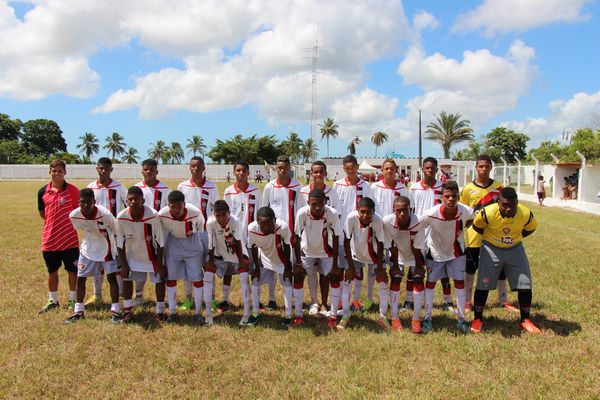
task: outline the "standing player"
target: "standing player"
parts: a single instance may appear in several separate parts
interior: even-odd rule
[[[542,332],[530,321],[530,307],[532,299],[532,290],[531,273],[528,260],[521,240],[533,233],[537,227],[537,222],[531,211],[525,206],[518,204],[518,199],[514,188],[508,187],[501,190],[498,202],[486,207],[478,213],[473,223],[474,230],[482,235],[482,242],[477,283],[474,299],[474,307],[475,317],[471,326],[471,332],[480,333],[483,326],[482,317],[489,290],[494,290],[500,271],[505,270],[512,290],[517,290],[521,317],[520,322],[520,328],[529,333],[537,334]]]
[[[119,182],[111,177],[113,171],[112,160],[107,157],[101,157],[97,163],[96,170],[99,178],[86,186],[93,191],[95,197],[96,205],[106,208],[116,218],[119,212],[127,207],[127,189]],[[97,304],[102,302],[103,273],[101,272],[93,279],[94,287],[94,295],[86,301],[85,305]],[[119,287],[119,292],[122,293],[122,278],[120,272],[117,270],[116,277]],[[116,258],[116,251],[114,254]]]
[[[466,295],[464,284],[466,257],[464,251],[464,234],[463,230],[472,219],[470,208],[458,202],[458,184],[453,181],[447,181],[442,186],[442,204],[432,207],[423,214],[423,225],[430,227],[427,239],[427,254],[425,259],[428,271],[425,293],[425,316],[422,326],[422,331],[426,333],[433,329],[432,320],[432,313],[436,282],[444,277],[453,278],[457,300],[457,315],[458,321],[457,328],[462,332],[469,332],[470,326],[465,320],[465,311]]]
[[[295,218],[300,204],[299,195],[302,186],[300,182],[291,178],[290,173],[291,167],[289,157],[282,155],[277,158],[276,166],[277,178],[267,183],[263,192],[262,203],[263,207],[267,206],[273,209],[277,218],[285,222],[290,232],[291,245],[294,246],[294,240],[293,231],[295,223]],[[276,282],[273,274],[273,281],[269,283],[269,302],[267,307],[271,309],[276,309],[277,305],[275,299]]]
[[[327,175],[327,170],[326,165],[323,161],[317,160],[311,166],[311,174],[313,183],[302,188],[300,192],[301,200],[299,207],[308,204],[310,190],[317,189],[324,191],[325,196],[325,204],[333,209],[336,214],[339,207],[339,199],[336,191],[327,186],[325,182]],[[315,315],[319,312],[319,308],[322,313],[327,312],[327,301],[329,293],[329,277],[318,273],[316,268],[312,268],[308,274],[308,284],[311,301],[311,305],[309,311],[309,315]],[[317,299],[317,286],[320,285],[321,299],[321,306],[320,308]]]
[[[248,228],[249,244],[255,265],[252,275],[252,313],[247,325],[252,327],[257,324],[259,316],[259,296],[260,286],[271,282],[277,273],[284,292],[284,316],[282,323],[283,329],[288,329],[292,322],[292,269],[290,245],[291,241],[291,235],[288,225],[283,221],[275,217],[275,212],[269,207],[261,207],[257,213],[257,220],[251,223]]]
[[[186,202],[193,205],[200,210],[205,221],[202,234],[201,234],[204,252],[202,258],[205,263],[208,256],[208,237],[206,231],[206,223],[209,217],[213,215],[214,205],[215,201],[218,200],[218,193],[217,186],[212,182],[206,179],[205,174],[205,164],[203,158],[194,155],[190,160],[189,166],[191,178],[179,184],[177,190],[181,191],[185,196]],[[191,282],[185,281],[186,300],[182,303],[181,308],[188,311],[194,304],[191,300]],[[209,308],[217,305],[207,305]]]
[[[342,331],[348,326],[350,315],[350,304],[349,299],[351,282],[357,278],[362,280],[364,264],[367,264],[368,271],[374,270],[378,284],[380,316],[378,322],[383,329],[388,330],[390,325],[386,317],[388,301],[387,275],[383,265],[384,259],[383,251],[385,238],[382,219],[375,213],[375,202],[370,198],[366,197],[359,200],[357,210],[350,213],[347,217],[344,230],[345,234],[344,246],[346,259],[349,266],[346,271],[342,295],[343,309],[343,316],[337,328]]]
[[[371,196],[376,205],[377,212],[382,218],[394,212],[393,208],[394,200],[400,196],[408,196],[408,191],[405,185],[401,182],[397,180],[398,167],[393,159],[389,158],[383,162],[382,168],[382,179],[377,181],[371,185]],[[373,304],[373,287],[375,279],[374,275],[369,274],[367,278],[367,291],[368,299],[365,305],[365,309],[369,310]]]
[[[338,260],[339,238],[341,234],[341,229],[337,212],[332,208],[326,205],[326,195],[323,190],[315,188],[310,191],[308,204],[299,210],[296,218],[295,233],[296,237],[295,246],[296,263],[294,273],[294,295],[296,311],[296,317],[292,326],[302,325],[304,321],[302,313],[302,300],[304,296],[304,274],[312,275],[318,261],[318,268],[321,279],[328,278],[333,271],[331,283],[331,311],[328,321],[328,327],[332,329],[336,327],[337,321],[336,317],[340,296],[340,289]]]
[[[499,193],[502,188],[501,184],[490,178],[490,173],[492,166],[491,158],[486,155],[480,155],[476,161],[476,169],[477,175],[476,179],[465,186],[461,194],[460,202],[472,208],[476,214],[485,207],[497,202]],[[466,310],[470,312],[472,305],[472,290],[476,272],[478,267],[480,247],[481,247],[481,236],[470,226],[465,232],[465,242],[467,259],[465,281],[467,297]],[[516,308],[509,303],[507,290],[505,273],[502,271],[498,280],[498,299],[501,305],[507,310],[518,312]]]
[[[240,274],[242,305],[243,303],[243,315],[239,326],[247,326],[250,315],[250,294],[248,268],[249,264],[246,246],[242,241],[243,226],[234,216],[230,215],[229,205],[223,200],[216,200],[214,208],[214,215],[210,217],[207,224],[208,240],[208,261],[205,267],[204,279],[205,289],[204,298],[206,304],[212,304],[212,291],[215,273],[222,279],[225,275],[230,277],[234,274]],[[212,324],[212,311],[207,308],[207,325]]]
[[[42,235],[42,253],[48,273],[49,300],[39,313],[43,313],[59,307],[58,294],[58,287],[59,281],[58,270],[62,263],[68,273],[69,287],[69,309],[74,309],[76,294],[77,262],[79,255],[79,245],[77,233],[69,218],[69,213],[78,207],[79,190],[73,185],[67,183],[65,179],[66,171],[66,164],[61,160],[53,160],[49,166],[49,173],[51,177],[51,182],[41,188],[38,192],[38,209],[40,217],[44,220]]]
[[[134,186],[141,187],[144,198],[144,205],[151,208],[157,212],[167,206],[167,197],[170,192],[170,188],[157,179],[158,171],[158,164],[156,160],[152,159],[147,159],[142,162],[142,173],[143,179]],[[143,296],[146,277],[141,278],[136,281],[136,289],[134,305],[141,304],[143,303]]]
[[[405,270],[411,271],[414,282],[414,306],[411,329],[415,333],[421,333],[421,327],[420,314],[424,298],[424,284],[423,280],[425,275],[424,261],[422,251],[426,248],[425,243],[424,225],[415,214],[411,214],[409,197],[400,196],[395,198],[393,205],[393,213],[383,217],[384,228],[386,236],[386,243],[390,250],[391,265],[390,274],[391,279],[390,290],[390,296],[392,315],[392,330],[402,330],[398,312],[400,295],[400,286],[402,277]]]
[[[87,188],[80,191],[79,196],[79,207],[70,213],[69,217],[75,229],[83,231],[84,236],[80,246],[80,254],[78,262],[77,283],[77,297],[74,312],[65,322],[70,323],[76,322],[84,318],[84,311],[85,307],[83,302],[85,294],[87,277],[94,277],[101,274],[100,270],[104,270],[110,289],[112,322],[120,322],[121,318],[119,299],[119,289],[116,276],[118,269],[116,258],[117,251],[116,244],[116,220],[109,210],[101,206],[96,206],[95,195],[93,189]]]
[[[346,219],[349,214],[357,209],[360,199],[371,196],[371,188],[368,183],[358,175],[358,163],[356,159],[353,155],[348,155],[343,158],[343,167],[346,177],[334,182],[333,189],[337,192],[339,199],[339,207],[337,210],[339,214],[341,226],[345,226]],[[360,304],[360,295],[362,288],[362,275],[356,275],[353,280],[354,284],[353,308],[359,311],[362,307]],[[347,269],[346,257],[339,257],[340,269]],[[340,251],[345,254],[343,247]],[[344,279],[344,286],[348,283]]]
[[[261,204],[261,192],[257,187],[249,183],[248,178],[250,173],[248,164],[244,161],[238,160],[234,165],[234,171],[235,183],[224,190],[224,199],[229,206],[230,214],[237,220],[240,225],[241,231],[241,240],[243,245],[247,247],[248,239],[248,225],[256,220],[256,214]],[[217,312],[223,312],[229,307],[229,296],[231,285],[232,275],[226,274],[223,277],[223,300],[218,306]],[[251,272],[253,265],[252,257],[249,257],[249,272]],[[246,254],[250,254],[249,249]]]
[[[151,282],[155,284],[156,302],[156,320],[161,321],[166,320],[165,313],[165,285],[166,271],[163,265],[163,255],[164,241],[163,230],[157,212],[153,209],[144,205],[144,195],[141,188],[134,186],[128,189],[128,201],[129,207],[120,212],[117,219],[117,243],[119,258],[121,263],[124,282],[123,286],[124,302],[124,310],[122,322],[126,323],[131,322],[133,315],[132,311],[133,281],[138,282],[146,279],[146,274],[150,273]]]
[[[424,178],[410,186],[409,195],[414,212],[421,219],[425,211],[436,205],[441,204],[442,190],[442,183],[435,178],[438,170],[438,164],[436,159],[432,157],[428,157],[423,160],[422,167]],[[442,278],[443,300],[443,308],[448,311],[453,310],[453,305],[450,282],[447,276]],[[404,304],[403,309],[413,308],[412,294],[414,285],[410,272],[407,276],[406,291],[407,299]],[[426,235],[428,234],[429,230],[427,230]]]
[[[203,295],[203,273],[202,269],[204,262],[202,256],[204,252],[201,235],[204,230],[204,219],[199,209],[185,201],[185,197],[182,192],[176,190],[169,193],[168,198],[168,206],[160,210],[158,214],[164,231],[167,235],[164,252],[167,271],[167,294],[169,309],[169,315],[166,322],[175,322],[177,310],[177,297],[176,288],[178,280],[184,280],[191,283],[195,307],[195,316],[198,324],[204,324],[204,320],[201,315],[201,311]],[[207,303],[207,315],[211,304]]]

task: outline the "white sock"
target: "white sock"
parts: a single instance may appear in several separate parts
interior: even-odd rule
[[[367,299],[372,302],[373,302],[373,295],[375,280],[375,274],[374,270],[375,266],[373,265],[374,266],[369,265],[367,268]]]
[[[399,319],[399,311],[400,291],[390,290],[390,294],[391,308],[392,319]]]
[[[465,284],[466,296],[467,302],[468,302],[472,303],[473,299],[473,295],[472,291],[475,278],[475,274],[470,274],[465,272]]]
[[[300,288],[293,288],[293,294],[295,311],[295,315],[298,316],[303,316],[303,305],[304,291],[304,287]]]
[[[455,287],[455,291],[457,300],[457,316],[459,321],[464,321],[465,319],[465,313],[466,293],[466,289],[462,288],[463,289],[459,289]]]
[[[277,283],[275,274],[273,274],[273,278],[268,284],[269,301],[276,301],[276,285]]]
[[[165,302],[158,302],[157,300],[156,305],[156,313],[159,314],[164,313],[165,309]]]
[[[291,317],[292,313],[293,288],[290,282],[286,280],[285,282],[282,282],[283,289],[284,295],[284,312],[286,317]]]
[[[380,316],[381,318],[385,318],[387,313],[388,303],[388,287],[386,282],[379,282],[378,285],[379,306],[380,310]]]
[[[222,291],[223,301],[228,302],[229,302],[229,298],[231,290],[231,287],[232,286],[223,284],[222,287]]]
[[[413,320],[418,321],[420,320],[420,315],[423,304],[424,296],[425,295],[424,291],[416,291],[416,290],[412,293],[414,293],[414,303]]]
[[[432,316],[433,305],[435,293],[435,289],[434,288],[430,289],[429,288],[425,288],[425,319],[431,318]]]
[[[192,287],[192,291],[194,302],[195,307],[194,314],[196,315],[200,315],[202,307],[202,306],[204,287],[202,286],[198,287],[194,286]]]
[[[349,317],[350,313],[350,298],[352,283],[352,281],[348,282],[344,280],[342,284],[342,299],[343,313],[345,317]]]
[[[360,279],[355,278],[354,281],[354,288],[352,300],[355,301],[360,300],[360,297],[363,285],[363,279],[358,280]]]
[[[204,301],[206,309],[206,316],[212,315],[212,311],[211,306],[213,295],[213,291],[214,273],[204,271],[204,290],[203,288],[204,295]]]
[[[49,298],[53,303],[57,303],[58,301],[58,292],[56,291],[52,292],[49,292]]]
[[[75,303],[74,309],[74,313],[77,313],[81,312],[83,313],[85,308],[84,303]]]
[[[410,302],[414,302],[414,296],[413,291],[406,291],[405,300],[405,301]]]
[[[315,267],[314,269],[313,267],[313,273],[308,275],[308,285],[310,297],[310,300],[311,304],[318,303],[318,274]]]
[[[501,304],[502,304],[508,301],[508,293],[507,289],[506,280],[498,280],[497,283],[498,299]]]
[[[71,300],[75,301],[76,299],[76,291],[69,291],[69,298],[70,302]]]
[[[111,312],[118,313],[121,311],[120,305],[117,301],[117,303],[112,303],[111,306]]]
[[[452,294],[445,294],[444,292],[443,297],[444,304],[445,303],[453,303],[453,301]]]
[[[259,311],[260,295],[260,286],[257,284],[252,283],[251,287],[252,293],[252,313],[256,315],[258,315],[260,310]]]
[[[330,292],[331,308],[330,317],[337,317],[337,314],[340,297],[341,287],[339,286],[337,287],[330,287]]]
[[[250,316],[250,297],[249,278],[249,274],[246,272],[241,272],[239,275],[240,277],[241,295],[243,307],[243,316]]]
[[[133,303],[132,299],[124,299],[124,308],[127,309],[131,309],[133,304]]]
[[[184,287],[186,299],[190,299],[192,298],[193,290],[192,282],[185,280],[184,283]]]
[[[144,277],[143,281],[136,281],[135,284],[135,288],[136,292],[135,293],[135,297],[142,298],[143,298],[145,283],[146,283],[147,275],[148,274],[144,273]]]
[[[101,298],[102,296],[104,275],[103,274],[99,274],[95,276],[94,275],[93,281],[94,289],[94,293],[97,297]]]
[[[170,314],[175,314],[177,311],[177,290],[176,286],[170,287],[172,286],[167,286],[167,298],[169,309]]]

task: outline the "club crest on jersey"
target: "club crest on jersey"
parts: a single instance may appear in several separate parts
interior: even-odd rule
[[[157,200],[156,199],[154,203],[155,205],[156,206],[160,206],[160,200],[158,199]]]
[[[482,280],[482,282],[487,284],[488,283],[490,282],[490,278],[488,277],[484,277]]]
[[[149,235],[145,237],[146,242],[151,242],[152,239],[150,235]]]
[[[508,234],[511,230],[509,227],[505,227],[504,229],[503,227],[503,232],[504,234]]]
[[[110,203],[114,205],[115,203],[116,205],[116,201],[113,197],[113,199],[110,199]]]
[[[60,205],[64,205],[66,201],[65,200],[64,198],[60,198],[59,203]]]

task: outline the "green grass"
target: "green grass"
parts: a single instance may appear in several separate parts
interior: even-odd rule
[[[544,332],[538,336],[522,335],[517,328],[517,317],[495,307],[486,310],[485,333],[476,336],[456,334],[454,317],[439,310],[434,311],[435,332],[419,337],[410,333],[384,334],[377,329],[375,312],[353,323],[349,330],[342,333],[327,331],[324,320],[308,317],[306,327],[286,332],[278,329],[280,313],[268,313],[258,328],[244,330],[237,327],[241,311],[237,309],[216,319],[212,328],[195,328],[187,315],[175,326],[160,326],[152,320],[152,305],[136,311],[137,323],[127,326],[111,325],[107,305],[101,309],[87,309],[85,321],[72,326],[62,325],[68,313],[65,309],[39,316],[36,311],[47,300],[46,274],[39,247],[42,222],[36,212],[36,193],[42,182],[0,182],[1,238],[0,291],[2,298],[0,333],[2,339],[0,389],[0,398],[277,398],[544,398],[598,398],[600,391],[600,302],[598,279],[600,275],[600,218],[589,214],[549,208],[540,209],[530,204],[539,221],[539,230],[525,241],[533,272],[534,292],[533,319]],[[60,294],[62,303],[66,302],[66,276],[61,272]],[[239,283],[234,279],[233,302],[239,303]],[[403,326],[409,325],[409,314],[402,315]],[[494,292],[490,297],[490,306],[494,304],[496,296]],[[154,298],[148,284],[147,297]]]

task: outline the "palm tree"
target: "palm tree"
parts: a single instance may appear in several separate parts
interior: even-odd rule
[[[125,153],[125,148],[126,144],[123,142],[125,138],[117,132],[113,132],[113,134],[106,138],[106,145],[102,147],[112,154],[112,161],[115,162],[115,156],[119,156]]]
[[[329,159],[329,138],[336,138],[339,134],[338,130],[339,126],[336,124],[332,118],[328,117],[329,118],[325,119],[323,125],[319,124],[320,128],[321,135],[321,139],[326,138],[327,140],[327,156]]]
[[[316,144],[312,138],[307,138],[302,145],[301,154],[302,157],[304,162],[308,162],[312,160],[315,160],[318,152],[318,148]]]
[[[185,154],[183,147],[177,142],[172,142],[170,147],[166,148],[162,156],[163,162],[168,161],[172,164],[180,164],[184,160]]]
[[[157,161],[157,162],[161,160],[166,150],[165,142],[161,140],[157,140],[156,143],[151,143],[151,148],[148,152],[148,157],[153,159]]]
[[[347,148],[350,155],[355,155],[356,153],[356,146],[361,143],[361,140],[359,136],[354,136],[350,142]]]
[[[297,163],[302,154],[302,147],[303,143],[298,134],[294,132],[290,132],[289,137],[282,141],[281,146],[282,150],[288,155],[293,163]]]
[[[373,134],[371,138],[371,142],[375,145],[376,148],[375,153],[375,157],[377,157],[377,151],[379,146],[388,141],[388,134],[384,133],[385,132],[378,131]]]
[[[138,150],[133,147],[129,147],[125,153],[125,155],[121,158],[121,162],[129,164],[137,164],[139,159],[139,156],[137,156]]]
[[[453,144],[465,141],[469,141],[474,139],[472,128],[469,127],[470,121],[468,120],[461,120],[461,113],[452,114],[448,114],[443,110],[439,116],[435,116],[437,121],[429,124],[428,123],[426,133],[428,134],[425,138],[441,144],[444,152],[444,158],[449,159],[450,157],[450,149]]]
[[[198,135],[193,135],[192,137],[188,139],[188,143],[186,146],[187,150],[188,148],[190,153],[191,151],[195,157],[198,152],[203,158],[205,156],[206,144],[205,146],[204,141],[202,137]]]
[[[87,132],[78,138],[81,139],[81,143],[76,146],[85,157],[91,161],[94,154],[99,152],[99,142],[95,134]]]

